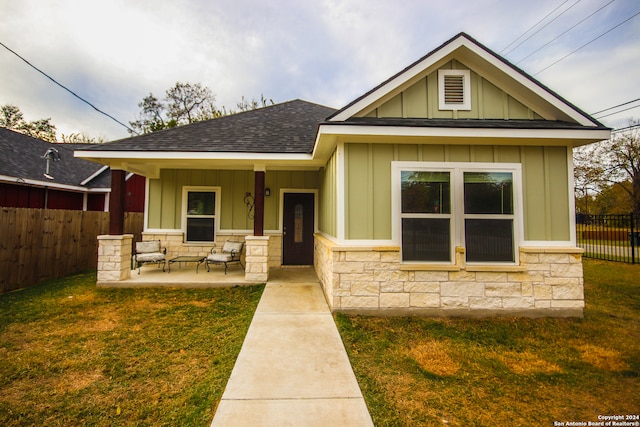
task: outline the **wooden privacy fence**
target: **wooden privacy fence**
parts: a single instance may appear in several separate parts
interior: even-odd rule
[[[97,267],[97,236],[109,233],[109,212],[16,208],[0,208],[0,293],[26,287],[47,280],[61,277]],[[125,233],[134,234],[134,242],[140,240],[143,227],[143,213],[125,213]]]

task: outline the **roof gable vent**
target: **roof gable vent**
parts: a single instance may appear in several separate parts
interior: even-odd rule
[[[438,77],[439,105],[439,110],[471,110],[470,93],[470,70],[438,70]]]

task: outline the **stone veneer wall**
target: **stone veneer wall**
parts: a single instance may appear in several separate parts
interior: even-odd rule
[[[464,264],[464,248],[456,248],[456,266],[405,265],[400,262],[400,247],[341,247],[323,236],[315,235],[315,268],[332,311],[378,314],[400,315],[413,314],[435,316],[478,316],[511,315],[538,317],[546,316],[563,317],[582,317],[584,308],[582,254],[581,248],[535,247],[520,247],[520,266],[468,266]]]

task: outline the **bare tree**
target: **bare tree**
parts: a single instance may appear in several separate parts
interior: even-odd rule
[[[215,97],[209,88],[197,83],[193,84],[177,82],[174,86],[165,92],[165,98],[161,101],[151,93],[137,105],[142,109],[138,120],[129,122],[132,128],[138,133],[149,133],[186,124],[218,117],[222,114],[214,105]]]
[[[640,215],[640,133],[638,120],[631,120],[625,130],[614,133],[611,139],[578,150],[574,153],[576,189],[585,195],[589,193],[599,193],[616,185],[630,200],[634,213]]]

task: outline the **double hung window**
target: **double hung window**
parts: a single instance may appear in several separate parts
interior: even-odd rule
[[[437,261],[449,261],[451,252],[451,213],[450,172],[428,171],[401,171],[402,198],[401,202],[402,210],[402,240],[403,260],[408,261],[420,261],[424,260]]]
[[[185,221],[185,242],[211,242],[215,241],[215,237],[217,204],[217,191],[213,190],[199,189],[185,189],[185,196],[184,194],[186,212],[184,217]]]
[[[451,167],[433,167],[420,163],[397,162],[395,169],[399,183],[399,234],[401,241],[403,262],[425,262],[454,263],[454,246],[466,247],[466,262],[475,263],[493,262],[504,263],[514,263],[517,231],[516,199],[520,165],[488,164],[457,164]]]

